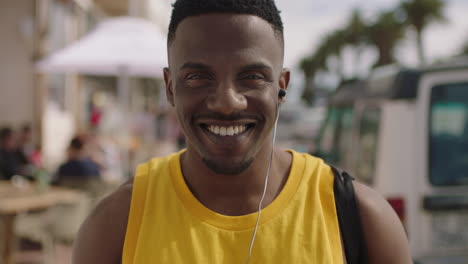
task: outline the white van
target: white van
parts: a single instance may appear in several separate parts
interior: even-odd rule
[[[369,185],[386,197],[401,219],[406,229],[415,263],[426,264],[468,264],[468,58],[451,63],[421,70],[402,69],[391,67],[377,70],[369,80],[350,83],[340,87],[330,101],[327,116],[321,130],[315,154],[323,158],[328,162],[348,171],[360,181]]]

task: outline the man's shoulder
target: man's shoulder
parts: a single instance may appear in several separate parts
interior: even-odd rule
[[[97,221],[101,218],[106,218],[109,216],[113,216],[119,219],[125,218],[125,222],[127,220],[131,202],[133,187],[133,178],[127,181],[120,186],[113,192],[102,200],[98,204],[94,210],[89,217],[95,217]]]
[[[73,259],[73,263],[119,263],[124,244],[128,218],[132,196],[133,182],[133,178],[121,185],[116,191],[115,191],[101,201],[87,218],[81,227],[74,245]]]
[[[321,175],[317,179],[324,179],[329,182],[333,181],[334,175],[333,171],[331,166],[320,157],[315,156],[309,153],[292,151],[294,158],[295,156],[295,161],[296,165],[301,165],[297,167],[305,168],[302,171],[303,174]]]
[[[384,213],[388,211],[392,212],[393,209],[390,206],[382,196],[370,187],[357,181],[353,181],[353,185],[355,189],[357,201],[360,207],[364,210],[368,210],[372,211],[376,213]]]
[[[291,150],[286,150],[292,153],[293,155],[294,156],[303,158],[306,162],[311,163],[324,164],[328,166],[328,164],[320,157],[314,155],[307,152],[302,152],[290,149]]]
[[[154,169],[159,166],[163,165],[167,165],[176,160],[179,160],[181,155],[185,152],[185,150],[181,150],[177,152],[174,152],[161,156],[154,157],[144,162],[139,164],[136,169],[136,174],[144,172],[150,170]]]
[[[368,249],[370,263],[411,263],[408,241],[406,235],[400,220],[388,202],[378,193],[366,185],[354,181],[355,193],[364,235]]]

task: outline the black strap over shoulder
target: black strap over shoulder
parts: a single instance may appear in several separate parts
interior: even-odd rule
[[[352,182],[354,179],[347,173],[331,166],[335,176],[334,181],[334,188],[335,200],[341,234],[343,241],[347,264],[367,264],[368,260],[367,249],[365,240],[362,229],[358,207],[356,202],[354,188]]]

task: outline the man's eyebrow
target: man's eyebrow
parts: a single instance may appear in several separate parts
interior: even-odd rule
[[[262,63],[253,63],[255,64],[251,64],[241,67],[240,70],[243,71],[247,71],[258,70],[263,69],[272,70],[272,67],[266,64]]]
[[[243,71],[247,71],[263,69],[272,70],[272,67],[266,64],[259,62],[260,63],[255,63],[240,67],[240,70]],[[193,62],[186,62],[188,63],[184,63],[180,68],[180,70],[187,69],[201,69],[205,70],[207,69],[211,69],[211,67],[209,65],[201,63]]]
[[[184,63],[180,68],[180,70],[187,69],[210,69],[210,66],[207,65],[202,63],[190,62],[186,62],[188,63]]]

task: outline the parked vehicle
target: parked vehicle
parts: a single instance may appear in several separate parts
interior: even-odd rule
[[[314,145],[311,139],[316,138],[320,130],[320,126],[325,116],[326,110],[325,106],[308,107],[297,102],[293,103],[287,102],[281,106],[281,109],[277,126],[276,145],[286,148],[291,148],[297,151],[304,152],[308,152],[312,149]]]
[[[449,263],[453,264],[468,263],[468,58],[461,58],[455,61],[420,70],[389,67],[377,70],[368,80],[349,83],[341,86],[330,100],[326,119],[321,128],[316,155],[320,156],[330,163],[347,170],[359,180],[371,186],[386,197],[402,221],[409,237],[412,254],[416,263]]]

